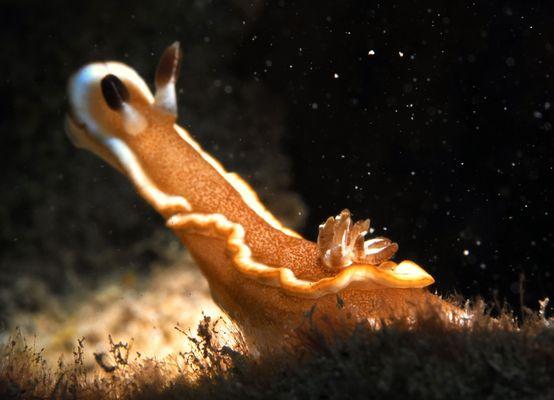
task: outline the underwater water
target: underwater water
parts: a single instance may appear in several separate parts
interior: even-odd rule
[[[434,291],[508,303],[518,311],[522,305],[536,309],[540,300],[554,295],[554,130],[554,7],[547,2],[458,3],[409,1],[400,3],[362,1],[305,3],[289,1],[207,1],[70,3],[55,1],[5,1],[0,7],[4,72],[0,89],[0,170],[0,328],[4,338],[18,325],[27,334],[47,335],[56,352],[68,351],[90,322],[103,321],[102,334],[120,330],[122,336],[157,324],[155,352],[169,354],[177,341],[173,325],[181,320],[193,326],[204,310],[219,315],[193,262],[154,211],[138,197],[128,181],[99,158],[75,148],[64,133],[67,79],[75,70],[90,61],[117,60],[133,66],[150,84],[162,50],[179,39],[184,55],[178,85],[179,121],[210,154],[251,183],[270,210],[309,239],[316,240],[319,224],[347,207],[356,219],[371,218],[374,235],[388,236],[401,245],[396,259],[413,259],[435,278]],[[104,335],[87,340],[105,341]]]

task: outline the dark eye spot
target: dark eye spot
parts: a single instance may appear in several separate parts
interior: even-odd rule
[[[129,91],[120,79],[116,76],[112,74],[108,74],[102,79],[101,84],[101,88],[103,96],[108,106],[113,110],[120,110],[123,106],[123,104],[129,100]]]

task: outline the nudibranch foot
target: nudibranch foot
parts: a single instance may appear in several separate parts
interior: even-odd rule
[[[116,62],[104,62],[89,64],[73,74],[69,84],[70,109],[66,125],[69,135],[78,146],[91,150],[127,176],[139,194],[167,220],[167,224],[188,248],[208,280],[213,298],[245,331],[285,333],[300,323],[306,310],[316,306],[319,314],[339,318],[336,303],[337,295],[344,299],[346,314],[355,321],[384,317],[409,310],[410,306],[425,301],[441,302],[439,298],[422,289],[434,282],[433,278],[417,264],[407,259],[397,264],[389,259],[398,251],[398,245],[386,238],[364,239],[369,230],[369,220],[352,223],[349,210],[345,210],[321,225],[317,243],[304,239],[297,233],[285,227],[263,206],[250,186],[236,174],[228,172],[195,141],[187,131],[175,123],[177,110],[175,86],[182,56],[178,41],[163,52],[155,77],[156,92],[153,96],[147,85],[132,68]]]

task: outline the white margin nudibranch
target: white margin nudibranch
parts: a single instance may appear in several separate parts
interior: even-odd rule
[[[369,319],[387,318],[410,311],[415,304],[426,302],[442,304],[442,300],[423,289],[435,280],[414,262],[406,260],[398,264],[388,259],[399,249],[396,244],[385,238],[364,239],[369,227],[369,220],[352,224],[347,209],[335,218],[331,217],[320,228],[318,243],[310,242],[284,226],[263,206],[250,186],[237,175],[226,171],[221,164],[204,151],[185,129],[176,124],[177,106],[175,89],[181,58],[179,43],[173,43],[163,54],[155,75],[155,96],[134,69],[117,62],[99,62],[84,66],[71,77],[68,89],[70,108],[66,121],[67,131],[74,144],[92,151],[126,175],[131,181],[140,195],[160,213],[190,251],[208,280],[213,298],[221,308],[233,318],[253,343],[262,344],[279,336],[283,337],[300,323],[305,312],[315,308],[315,320],[332,318],[346,324]],[[337,307],[337,299],[340,295],[341,307]]]

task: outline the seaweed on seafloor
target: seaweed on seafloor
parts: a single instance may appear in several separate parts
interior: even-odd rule
[[[546,316],[546,302],[542,303],[539,312],[526,311],[519,322],[507,308],[500,309],[494,318],[490,317],[491,309],[483,301],[477,300],[464,306],[472,321],[464,324],[454,323],[430,309],[421,309],[415,317],[359,326],[352,332],[331,338],[323,336],[309,320],[290,338],[294,345],[265,350],[256,355],[249,354],[238,336],[235,340],[238,345],[233,347],[223,343],[218,335],[220,322],[206,317],[199,325],[196,338],[182,331],[193,344],[192,352],[177,354],[165,360],[148,359],[140,355],[131,356],[132,349],[128,344],[111,342],[111,350],[104,361],[111,368],[90,372],[82,368],[82,356],[87,344],[79,341],[74,352],[73,364],[60,362],[56,368],[49,368],[36,349],[18,332],[1,348],[0,371],[0,397],[7,398],[137,399],[146,398],[174,399],[287,398],[296,399],[393,398],[431,399],[484,398],[491,399],[554,398],[554,336],[553,321]]]

